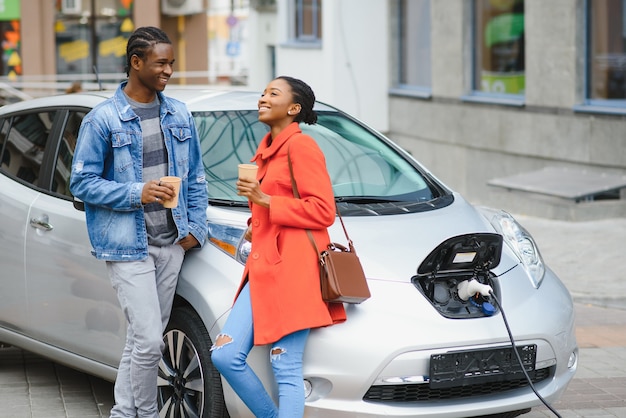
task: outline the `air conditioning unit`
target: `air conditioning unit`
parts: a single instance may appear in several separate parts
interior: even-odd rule
[[[250,7],[257,10],[257,11],[264,12],[275,12],[276,10],[276,0],[250,0]]]
[[[62,0],[61,5],[61,12],[66,15],[80,15],[82,12],[82,0]]]
[[[161,10],[162,14],[167,15],[174,16],[195,14],[204,12],[204,0],[161,0]]]

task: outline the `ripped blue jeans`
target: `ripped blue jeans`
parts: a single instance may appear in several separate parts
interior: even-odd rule
[[[293,418],[302,417],[304,413],[304,390],[302,370],[303,352],[310,329],[298,331],[284,337],[272,345],[270,352],[270,359],[278,389],[278,408],[260,380],[247,363],[247,357],[253,346],[253,324],[249,288],[246,284],[239,295],[223,329],[211,351],[212,362],[236,393],[257,418]]]

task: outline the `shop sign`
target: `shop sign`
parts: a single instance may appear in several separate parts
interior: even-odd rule
[[[81,40],[76,41],[68,42],[59,45],[59,54],[64,60],[68,62],[72,62],[80,60],[89,57],[89,43],[85,41]]]
[[[20,0],[0,0],[0,21],[5,21],[16,20],[20,19]]]

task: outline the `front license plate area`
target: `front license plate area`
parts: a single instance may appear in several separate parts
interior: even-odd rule
[[[518,379],[524,376],[511,346],[488,349],[482,349],[459,351],[430,355],[430,379],[429,384],[431,388],[449,388],[491,382]],[[537,346],[534,344],[530,345],[516,346],[526,370],[532,376],[535,367]]]

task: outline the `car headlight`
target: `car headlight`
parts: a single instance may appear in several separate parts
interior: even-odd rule
[[[250,252],[251,246],[250,242],[243,238],[246,228],[239,226],[214,223],[208,223],[208,241],[242,264],[245,264],[246,261]]]
[[[534,287],[538,289],[543,280],[545,273],[545,265],[535,241],[525,228],[520,225],[510,214],[504,211],[498,211],[487,208],[481,208],[481,210],[497,232],[503,236],[503,240],[516,255],[527,273]]]

